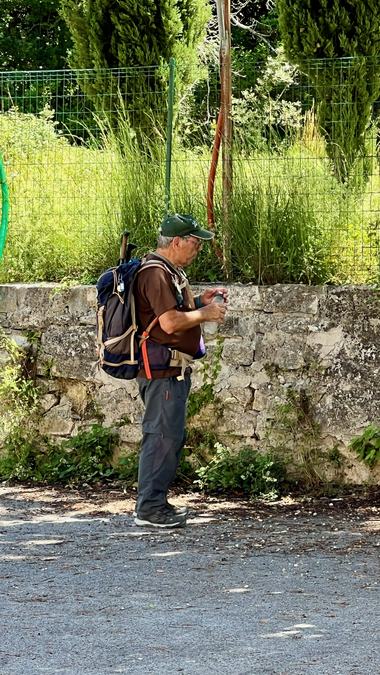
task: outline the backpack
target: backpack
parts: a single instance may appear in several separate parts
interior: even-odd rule
[[[126,249],[127,232],[123,236],[119,263],[116,267],[110,268],[101,275],[96,283],[97,299],[97,335],[96,339],[99,367],[108,374],[116,378],[130,380],[136,377],[143,361],[148,363],[147,348],[147,342],[151,330],[158,322],[157,316],[144,330],[142,336],[138,336],[138,328],[136,320],[135,303],[133,292],[135,281],[139,272],[145,267],[160,267],[170,274],[175,289],[177,300],[177,306],[180,308],[183,297],[174,273],[165,262],[156,259],[148,261],[137,258],[125,259],[125,251],[129,254],[134,245],[130,244]],[[163,349],[167,350],[169,357],[169,348],[157,346],[158,350],[157,359],[164,359]],[[168,365],[164,362],[155,364],[156,369],[163,368]]]

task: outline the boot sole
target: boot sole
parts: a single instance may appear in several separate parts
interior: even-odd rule
[[[136,515],[134,521],[137,526],[143,526],[163,529],[168,528],[184,527],[186,524],[186,519],[179,519],[172,523],[154,523],[150,521],[139,518]]]
[[[189,511],[187,510],[182,513],[179,513],[177,514],[179,518],[187,517],[189,513]],[[137,517],[137,512],[134,510],[132,514],[132,517],[135,518]]]

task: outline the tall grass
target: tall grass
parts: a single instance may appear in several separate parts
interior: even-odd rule
[[[104,128],[99,140],[91,139],[87,147],[71,143],[58,134],[48,116],[38,118],[13,112],[0,116],[0,148],[5,159],[11,199],[11,219],[5,255],[0,267],[0,281],[58,281],[68,278],[91,283],[103,269],[117,261],[119,234],[125,228],[129,229],[140,254],[154,247],[159,224],[164,211],[164,143],[159,137],[152,151],[138,146],[126,126],[120,125],[117,132]],[[378,274],[380,184],[377,168],[366,184],[355,188],[344,186],[335,179],[321,139],[304,134],[289,147],[277,153],[265,151],[234,156],[234,192],[229,226],[232,244],[231,255],[234,280],[260,283],[297,282],[314,283],[372,282]],[[177,142],[173,155],[171,202],[172,210],[193,214],[206,223],[206,188],[210,157],[207,149],[186,150]],[[222,268],[211,246],[206,246],[190,271],[191,279],[216,281],[223,278]],[[216,187],[217,242],[222,240],[220,175]]]

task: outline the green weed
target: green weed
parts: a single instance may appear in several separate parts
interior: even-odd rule
[[[304,390],[296,390],[290,387],[286,392],[286,399],[274,407],[274,417],[269,423],[263,440],[267,449],[273,456],[283,458],[287,465],[292,467],[292,474],[295,480],[303,485],[314,487],[324,482],[323,464],[325,460],[321,452],[321,446],[320,427],[314,418],[309,399]]]
[[[139,460],[139,456],[138,452],[131,452],[127,455],[120,458],[118,463],[115,468],[115,474],[118,480],[121,480],[123,484],[127,487],[132,487],[137,485],[138,473]]]
[[[232,491],[242,493],[251,497],[256,496],[264,496],[274,499],[278,496],[281,484],[284,477],[284,470],[281,464],[269,454],[261,454],[249,447],[243,448],[238,453],[233,453],[230,448],[216,442],[213,456],[207,465],[203,466],[196,470],[198,477],[196,482],[203,491],[210,492]]]
[[[0,421],[0,443],[14,428],[18,428],[22,425],[27,426],[31,424],[38,407],[39,395],[33,379],[29,376],[34,367],[31,355],[27,353],[3,332],[0,329],[0,349],[4,354],[5,361],[2,366],[0,380],[0,406],[1,410]]]
[[[191,426],[187,428],[185,446],[182,452],[175,483],[184,485],[188,487],[195,485],[198,477],[197,470],[201,467],[205,466],[212,456],[213,451],[217,438],[214,432],[208,429]]]
[[[0,461],[0,478],[10,480],[27,480],[50,483],[75,484],[92,483],[115,477],[116,473],[112,463],[112,458],[117,438],[116,432],[98,425],[93,425],[90,430],[81,432],[76,436],[64,441],[60,444],[54,444],[46,438],[34,433],[15,430],[5,440]]]
[[[0,479],[5,480],[32,481],[39,482],[45,480],[46,472],[46,461],[49,451],[52,451],[53,447],[46,437],[41,437],[37,434],[35,429],[27,429],[13,428],[4,441],[0,454]]]
[[[351,441],[350,446],[357,454],[360,459],[371,468],[375,466],[380,459],[380,427],[374,424],[370,424],[360,436],[356,437]]]
[[[328,459],[338,470],[342,467],[344,463],[344,459],[339,449],[335,444],[330,450],[328,453]]]

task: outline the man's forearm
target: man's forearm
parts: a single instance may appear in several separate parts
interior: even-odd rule
[[[199,325],[207,320],[204,310],[206,308],[201,308],[185,312],[181,312],[174,309],[170,310],[159,317],[159,322],[160,326],[166,333],[170,334],[181,331],[185,331]]]

